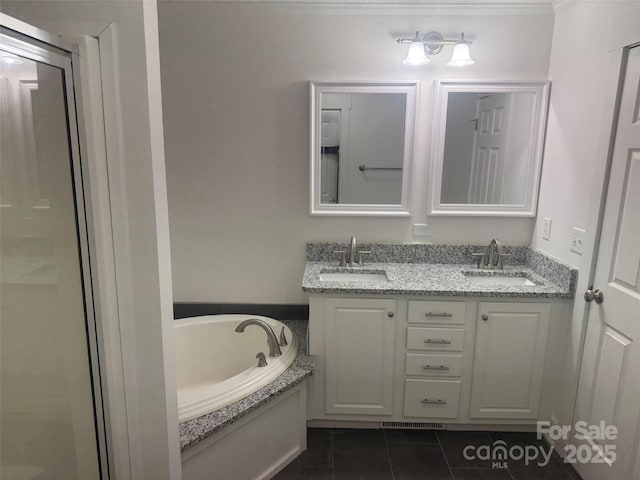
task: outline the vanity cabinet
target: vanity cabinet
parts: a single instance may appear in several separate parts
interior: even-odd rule
[[[391,415],[392,410],[394,366],[395,322],[396,301],[389,299],[328,298],[325,302],[325,413],[332,414],[372,415]]]
[[[470,418],[531,419],[538,419],[547,345],[550,315],[550,305],[533,303],[498,303],[480,302],[478,311],[470,410]]]
[[[309,353],[316,357],[316,371],[310,382],[309,419],[320,427],[342,421],[380,424],[386,422],[432,423],[477,426],[534,425],[537,420],[553,417],[553,394],[559,382],[558,355],[568,318],[567,302],[547,299],[522,301],[511,297],[488,303],[481,298],[420,298],[404,296],[349,296],[319,294],[310,296]]]

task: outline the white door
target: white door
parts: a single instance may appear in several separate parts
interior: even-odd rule
[[[505,143],[507,136],[506,131],[508,124],[507,118],[509,94],[482,94],[478,97],[476,117],[476,127],[473,157],[469,188],[469,203],[480,204],[495,204],[502,203],[502,188],[505,163],[504,154],[506,147]]]
[[[577,463],[576,467],[585,480],[628,480],[640,478],[640,473],[636,464],[640,434],[640,310],[640,175],[640,46],[630,50],[623,89],[609,183],[594,282],[595,300],[591,302],[576,408],[575,420],[594,425],[604,422],[618,428],[618,439],[587,438],[580,447],[585,452],[604,452],[609,444],[615,447],[615,461],[606,456],[604,463]]]

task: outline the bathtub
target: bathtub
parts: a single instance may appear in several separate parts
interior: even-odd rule
[[[279,321],[266,317],[254,315],[209,315],[180,319],[174,322],[178,411],[180,422],[195,418],[229,405],[258,390],[271,382],[288,368],[297,355],[297,340],[288,327]],[[270,325],[278,337],[283,326],[289,346],[281,347],[282,355],[278,357],[269,357],[266,332],[256,325],[247,326],[243,333],[236,333],[235,328],[240,322],[250,318],[262,319]],[[264,367],[257,367],[258,361],[255,355],[264,351],[268,365]]]

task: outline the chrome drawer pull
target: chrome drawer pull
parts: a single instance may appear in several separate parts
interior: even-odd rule
[[[423,404],[443,405],[445,405],[448,403],[447,402],[441,399],[433,399],[425,398],[420,402]]]
[[[422,368],[425,370],[431,370],[444,371],[449,370],[449,367],[444,365],[434,366],[428,365],[424,365]]]
[[[424,342],[426,344],[439,344],[448,345],[452,343],[450,340],[442,339],[433,339],[427,338],[429,339],[425,339]]]
[[[428,312],[424,314],[427,317],[452,317],[453,315],[453,314],[445,312],[438,313]]]

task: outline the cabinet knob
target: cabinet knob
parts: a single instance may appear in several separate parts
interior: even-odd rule
[[[388,317],[392,318],[393,316],[394,318],[394,312],[388,311],[390,312],[387,312]]]
[[[488,321],[489,318],[488,315],[484,314],[481,317],[481,319],[484,321]]]

